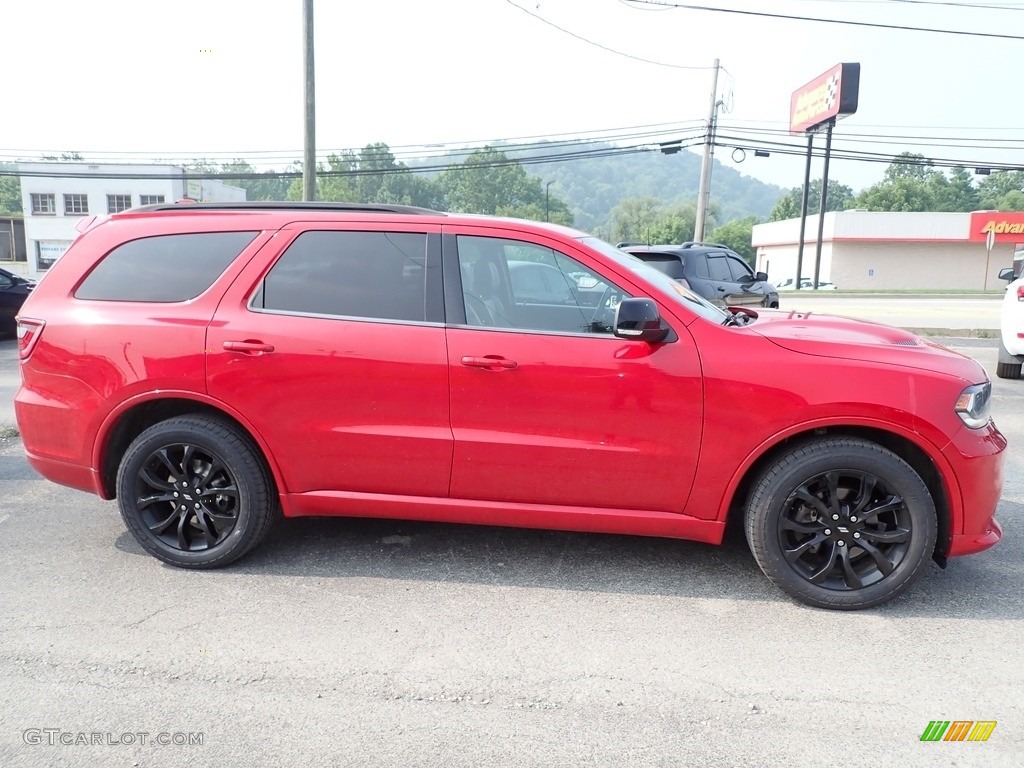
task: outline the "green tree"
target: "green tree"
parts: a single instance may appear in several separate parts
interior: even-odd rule
[[[999,211],[1024,211],[1024,191],[1018,190],[1011,190],[1005,194],[997,207]]]
[[[944,212],[967,212],[979,209],[980,199],[979,192],[974,186],[971,174],[962,167],[955,167],[947,177],[944,173],[936,171],[930,174],[927,181],[932,199],[932,204],[930,210]]]
[[[750,216],[740,219],[735,219],[715,229],[711,237],[713,241],[727,246],[740,255],[753,268],[756,263],[756,252],[752,245],[752,228],[761,221],[755,216]]]
[[[658,244],[676,244],[693,240],[696,227],[696,202],[687,202],[662,211],[658,215],[650,232],[650,242]],[[714,213],[709,211],[708,221],[714,221]]]
[[[995,171],[985,178],[979,185],[979,209],[990,209],[1006,211],[1013,210],[1024,210],[1020,205],[1020,196],[1024,191],[1024,171]]]
[[[923,155],[909,152],[903,152],[896,156],[887,168],[883,177],[883,182],[895,183],[901,181],[926,181],[933,168]]]
[[[903,153],[893,160],[886,170],[882,181],[862,191],[856,200],[856,207],[874,211],[918,212],[933,211],[965,212],[978,209],[982,197],[968,171],[961,167],[953,168],[949,174],[935,168],[921,154]]]
[[[778,200],[769,215],[769,221],[777,221],[800,217],[803,188],[795,186]],[[853,189],[831,178],[828,185],[828,194],[826,202],[826,211],[840,211],[848,208],[854,199]],[[808,194],[808,215],[815,214],[819,211],[822,185],[821,179],[815,179],[810,182]]]
[[[611,237],[616,242],[655,242],[654,231],[659,224],[663,213],[663,201],[651,196],[624,199],[611,210]]]
[[[0,176],[0,214],[13,215],[23,215],[20,183],[18,177],[14,176]],[[15,166],[0,166],[0,170],[9,171],[15,170]]]
[[[246,199],[252,201],[279,201],[285,199],[292,180],[272,175],[268,175],[262,178],[232,178],[231,173],[246,174],[251,174],[259,172],[251,164],[242,159],[236,159],[220,165],[219,172],[224,175],[223,181],[228,184],[246,189]]]
[[[567,204],[544,187],[540,178],[527,173],[519,163],[508,158],[505,153],[489,147],[474,151],[462,164],[450,166],[438,176],[437,186],[444,209],[457,212],[509,216],[539,220],[547,218],[552,222],[571,225],[573,218]]]

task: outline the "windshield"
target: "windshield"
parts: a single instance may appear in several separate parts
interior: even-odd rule
[[[579,241],[607,256],[649,282],[660,288],[674,300],[702,317],[718,324],[722,323],[728,315],[725,311],[711,304],[676,281],[638,258],[596,237],[588,236],[579,239]]]

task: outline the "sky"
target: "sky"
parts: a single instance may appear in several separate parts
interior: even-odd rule
[[[716,158],[746,174],[787,188],[801,185],[804,157],[778,154],[755,158],[751,149],[770,140],[800,153],[807,139],[787,134],[791,92],[841,61],[861,63],[860,108],[836,127],[834,147],[890,156],[904,150],[975,165],[996,163],[1024,165],[1024,88],[1019,79],[1024,57],[1024,3],[972,0],[989,8],[919,0],[725,0],[692,4],[789,15],[1020,36],[1016,40],[873,28],[673,8],[621,0],[315,0],[317,155],[379,141],[389,144],[399,158],[501,140],[609,136],[629,146],[692,138],[702,131],[710,109],[712,64],[721,60],[719,135],[748,149],[744,156],[719,147]],[[92,161],[244,157],[262,168],[281,167],[303,155],[302,0],[177,0],[171,4],[128,0],[10,0],[4,3],[0,64],[4,73],[0,160],[77,150]],[[886,163],[835,159],[830,177],[859,190],[880,180]],[[543,164],[529,169],[543,177]]]

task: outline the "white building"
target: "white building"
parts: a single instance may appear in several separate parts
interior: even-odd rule
[[[114,213],[142,205],[174,202],[184,197],[202,201],[226,202],[245,201],[245,190],[216,180],[190,180],[184,167],[173,165],[92,164],[59,162],[55,163],[18,163],[21,187],[28,261],[13,264],[10,270],[37,279],[68,247],[77,233],[76,227],[83,217]]]
[[[1007,284],[996,277],[1001,268],[1012,266],[1017,245],[1024,242],[1024,213],[1000,213],[989,211],[966,213],[897,213],[856,211],[825,213],[819,280],[832,282],[841,289],[876,290],[932,289],[941,290],[999,290]],[[777,284],[788,278],[795,278],[799,235],[799,218],[757,225],[753,229],[752,244],[756,251],[757,269],[768,272],[770,281]],[[807,217],[801,277],[814,277],[818,215]],[[986,241],[990,231],[994,241],[990,252]]]

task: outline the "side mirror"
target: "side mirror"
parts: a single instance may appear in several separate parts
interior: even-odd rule
[[[998,274],[998,278],[1004,280],[1008,282],[1012,282],[1016,279],[1013,268],[1002,268]]]
[[[761,282],[768,282],[768,274],[765,272],[755,272],[755,280]]]
[[[668,334],[669,328],[663,325],[657,305],[651,298],[628,298],[622,300],[617,306],[614,325],[614,335],[619,338],[644,341],[650,343],[656,343],[662,341]]]

